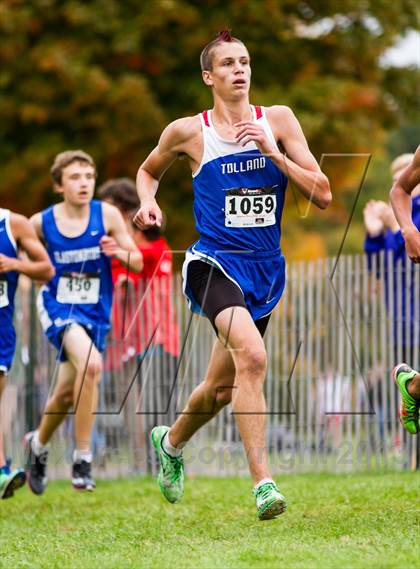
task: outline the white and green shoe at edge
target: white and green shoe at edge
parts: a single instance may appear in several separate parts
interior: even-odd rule
[[[172,457],[165,452],[162,447],[162,440],[170,428],[166,426],[156,426],[151,433],[151,439],[159,460],[160,467],[158,477],[158,482],[161,492],[169,502],[174,503],[178,502],[182,498],[184,490],[184,465],[182,456],[178,457]]]
[[[256,489],[253,490],[253,494],[256,499],[257,515],[260,520],[266,520],[275,518],[284,512],[287,508],[285,497],[280,493],[275,483],[273,482],[267,482]]]
[[[24,485],[26,480],[25,472],[21,469],[11,471],[8,465],[0,468],[0,499],[5,499],[10,498],[14,495],[14,491],[18,489]]]

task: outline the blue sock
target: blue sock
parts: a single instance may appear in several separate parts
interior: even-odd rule
[[[8,464],[7,463],[1,467],[0,468],[0,473],[6,474],[7,475],[11,473],[10,468]]]

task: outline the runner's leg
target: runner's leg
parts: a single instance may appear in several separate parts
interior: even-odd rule
[[[2,422],[2,418],[0,414],[0,467],[2,467],[5,463],[6,462],[4,450],[3,429]],[[0,405],[6,382],[7,375],[4,372],[0,371]]]
[[[226,405],[232,400],[232,389],[235,377],[235,369],[231,353],[218,339],[214,344],[207,372],[204,380],[191,394],[186,406],[173,425],[168,436],[170,444],[175,447],[183,447],[193,434],[213,417]]]
[[[217,316],[215,321],[220,337],[224,338],[230,349],[235,366],[235,382],[232,397],[232,407],[247,457],[251,475],[255,483],[271,477],[267,462],[265,442],[266,416],[266,407],[263,388],[267,364],[267,357],[264,342],[248,310],[241,307],[234,307],[222,311]]]
[[[48,443],[54,433],[66,417],[69,410],[73,404],[73,394],[76,371],[73,365],[68,361],[59,364],[57,380],[52,393],[47,402],[38,431],[39,442],[44,446]]]
[[[102,357],[85,330],[80,325],[72,325],[67,331],[63,340],[63,345],[67,356],[70,362],[76,370],[73,395],[75,418],[75,436],[76,450],[83,452],[90,452],[91,438],[98,398],[98,385],[101,378],[102,366]]]

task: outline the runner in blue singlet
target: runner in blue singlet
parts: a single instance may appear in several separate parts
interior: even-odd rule
[[[47,443],[70,409],[74,405],[75,423],[75,449],[73,458],[72,485],[76,490],[92,490],[96,487],[91,474],[92,453],[90,449],[91,435],[94,421],[105,340],[110,327],[110,314],[112,303],[112,285],[110,258],[115,257],[135,273],[142,269],[142,257],[127,230],[123,218],[116,207],[93,200],[96,175],[95,165],[91,157],[82,151],[65,151],[57,156],[51,170],[55,190],[62,195],[64,201],[33,216],[32,221],[38,235],[45,243],[56,272],[55,277],[40,290],[37,305],[42,327],[49,340],[58,350],[59,365],[56,383],[46,405],[45,413],[37,430],[26,435],[28,483],[32,491],[38,495],[44,493],[47,483],[46,468],[48,452]]]
[[[420,146],[418,146],[411,162],[403,171],[394,184],[390,194],[392,208],[399,224],[407,255],[413,263],[420,263],[420,229],[414,214],[414,201],[420,197]],[[401,393],[400,419],[404,428],[412,434],[420,433],[420,373],[404,362],[395,365],[392,375]],[[414,323],[412,333],[413,359],[417,359],[420,353],[419,320]],[[417,284],[413,285],[417,292],[414,301],[418,309],[419,297],[418,279],[413,279]],[[420,462],[420,456],[419,439],[417,439],[416,465],[418,470]]]
[[[223,32],[206,46],[201,55],[202,76],[205,84],[212,90],[214,108],[198,115],[176,120],[163,131],[159,143],[138,170],[138,189],[141,206],[134,219],[142,230],[161,224],[162,214],[155,197],[159,181],[168,167],[180,154],[188,156],[193,178],[195,221],[201,238],[188,249],[184,266],[184,289],[192,309],[204,313],[215,328],[217,336],[206,377],[192,394],[185,409],[171,428],[160,426],[152,430],[152,440],[160,461],[159,484],[164,495],[171,502],[177,502],[183,495],[183,473],[182,448],[195,432],[231,400],[253,481],[259,519],[274,518],[286,509],[286,504],[271,476],[267,463],[265,444],[265,407],[263,384],[266,368],[266,351],[262,338],[271,312],[277,303],[284,287],[285,265],[280,248],[280,225],[287,179],[307,198],[323,210],[331,200],[329,183],[310,151],[298,121],[291,110],[284,106],[261,107],[249,104],[249,93],[251,72],[249,54],[244,44],[227,32]]]
[[[29,221],[23,216],[0,208],[0,350],[0,400],[5,387],[7,375],[11,368],[15,350],[16,336],[13,323],[15,294],[20,273],[37,280],[48,280],[53,276],[54,271],[47,254]],[[13,496],[15,490],[21,487],[25,482],[25,473],[22,469],[10,470],[10,466],[6,461],[1,420],[0,416],[0,498],[5,499]],[[26,253],[26,258],[19,257],[21,252]]]

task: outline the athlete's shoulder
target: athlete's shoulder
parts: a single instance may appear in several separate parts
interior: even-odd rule
[[[34,228],[33,224],[29,221],[27,217],[21,214],[13,212],[10,212],[10,227],[13,237],[17,240],[26,237],[34,235]]]
[[[120,215],[120,210],[114,205],[107,202],[98,200],[95,200],[91,202],[94,203],[100,204],[101,208],[102,206],[102,211],[103,215],[110,216]]]
[[[296,133],[301,133],[301,127],[297,118],[291,108],[285,105],[274,105],[270,107],[267,107],[266,112],[267,119],[278,143],[283,144],[286,139],[296,136]]]
[[[111,234],[115,231],[118,231],[125,228],[125,223],[122,215],[120,211],[116,206],[103,201],[97,201],[102,207],[102,218],[104,227],[107,234]]]
[[[198,133],[201,132],[201,122],[198,114],[194,116],[190,116],[177,119],[167,125],[162,134],[159,144],[179,144],[188,141]]]
[[[420,184],[420,146],[418,146],[415,152],[412,160],[408,166],[403,170],[396,183],[403,187],[405,192],[411,194],[414,189]]]
[[[295,114],[291,108],[285,105],[274,105],[265,108],[266,112],[267,118],[275,120],[275,121],[280,120],[296,120]]]
[[[45,210],[33,214],[30,218],[29,221],[31,223],[35,230],[38,236],[42,238],[43,237],[42,224],[42,219],[43,211],[47,211]]]
[[[200,118],[198,114],[197,115],[184,117],[176,119],[176,120],[169,124],[167,128],[170,128],[175,133],[179,135],[183,135],[187,134],[192,131],[200,129],[201,125]]]
[[[20,231],[29,227],[32,227],[28,219],[28,218],[21,214],[14,212],[10,211],[10,226],[12,230],[12,232],[15,236],[15,231]]]

